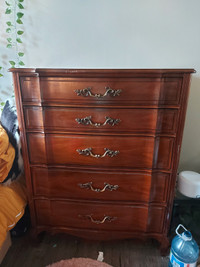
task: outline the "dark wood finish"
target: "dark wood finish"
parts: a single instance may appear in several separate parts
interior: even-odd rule
[[[156,78],[131,78],[127,79],[121,78],[112,78],[99,80],[99,78],[80,78],[76,79],[72,78],[48,77],[22,77],[20,80],[22,96],[24,102],[30,101],[37,102],[47,102],[68,103],[73,104],[100,103],[105,105],[109,104],[114,105],[118,103],[125,105],[128,103],[135,104],[156,104],[175,105],[179,104],[181,91],[181,86],[182,78],[162,78],[164,77]],[[114,90],[122,90],[118,96],[112,96],[108,95],[100,98],[90,96],[78,95],[77,90],[82,90],[90,88],[93,95],[98,94],[104,95],[106,91],[106,88],[110,88]]]
[[[20,80],[21,94],[23,102],[24,101],[39,101],[41,99],[40,90],[39,91],[40,85],[38,77],[27,77],[23,79],[22,77]]]
[[[62,260],[81,257],[86,258],[97,259],[99,252],[103,252],[104,260],[102,261],[115,267],[131,267],[135,266],[137,267],[141,266],[158,267],[166,267],[169,261],[169,257],[160,257],[157,243],[152,240],[149,240],[144,243],[138,240],[103,241],[93,241],[85,240],[64,234],[58,234],[54,235],[44,234],[40,243],[36,245],[32,242],[31,243],[29,233],[20,238],[12,239],[12,245],[1,265],[1,267],[8,267],[12,266],[17,267],[27,266],[32,267],[43,267]]]
[[[44,164],[62,164],[91,166],[98,167],[111,168],[116,167],[120,169],[124,167],[129,168],[144,168],[148,169],[152,168],[153,156],[155,155],[153,166],[162,169],[168,169],[170,168],[173,143],[173,138],[167,137],[160,137],[156,138],[147,136],[143,137],[128,136],[125,138],[122,136],[98,136],[76,135],[50,134],[28,133],[28,144],[30,155],[30,160],[31,164],[41,163]],[[112,157],[107,156],[98,158],[93,157],[89,155],[80,154],[77,150],[84,150],[88,148],[92,148],[92,154],[103,156],[106,148],[119,153]],[[154,150],[155,154],[152,154]]]
[[[167,191],[170,175],[166,173],[136,172],[120,172],[86,171],[76,171],[58,168],[48,168],[35,167],[31,168],[34,196],[39,197],[44,196],[48,198],[52,197],[57,198],[72,198],[100,200],[115,200],[128,201],[165,203],[166,201]],[[105,187],[105,182],[119,187],[115,190],[105,190],[104,192],[94,191],[90,188],[80,186],[80,184],[86,184],[92,182],[92,189],[102,189]]]
[[[176,69],[122,69],[68,69],[54,68],[56,69],[50,68],[10,68],[9,71],[13,73],[19,73],[21,77],[22,76],[33,76],[38,77],[38,75],[45,77],[45,76],[62,77],[93,77],[91,76],[100,77],[121,77],[125,78],[136,77],[150,77],[154,76],[159,77],[164,77],[168,75],[179,77],[180,77],[186,73],[197,73],[195,72],[197,71],[192,68],[184,69],[186,68]]]
[[[164,207],[152,207],[148,208],[148,206],[124,205],[119,205],[113,204],[111,209],[109,204],[105,202],[103,204],[78,202],[55,200],[35,200],[35,204],[36,208],[38,226],[42,226],[71,227],[86,229],[105,230],[110,230],[135,231],[150,232],[159,233],[162,231],[163,221],[162,219],[165,209]],[[103,221],[108,215],[112,219]],[[150,208],[150,214],[149,219],[148,217]]]
[[[36,234],[45,230],[53,232],[66,232],[80,237],[103,240],[129,238],[156,238],[160,243],[163,252],[169,244],[167,237],[171,215],[175,184],[185,117],[189,90],[190,76],[194,69],[160,70],[76,70],[42,69],[12,69],[13,74],[22,145],[33,229]],[[114,125],[107,124],[103,126],[86,125],[78,123],[76,119],[83,119],[89,117],[95,123],[103,124],[106,117],[120,120]],[[106,182],[110,187],[103,192],[94,192],[104,188]],[[110,154],[102,158],[106,148],[112,150]],[[105,90],[111,90],[115,90],[110,94]],[[78,91],[86,88],[87,96],[84,91]],[[90,152],[84,151],[91,147]],[[105,97],[98,97],[106,93]]]
[[[44,107],[44,108],[35,106],[33,107],[28,106],[24,108],[25,121],[27,130],[39,130],[56,131],[87,132],[85,131],[92,132],[128,132],[155,133],[156,131],[159,133],[164,133],[175,134],[177,123],[177,110],[171,109],[122,109],[110,108],[112,109],[104,108],[74,108],[54,107]],[[120,120],[116,124],[112,125],[108,123],[104,125],[107,117]],[[90,122],[91,120],[92,125],[88,123],[78,123],[77,119],[81,119],[91,117]],[[95,123],[100,123],[100,126],[95,126]]]

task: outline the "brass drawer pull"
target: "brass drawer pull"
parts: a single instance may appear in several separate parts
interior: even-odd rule
[[[104,192],[105,190],[114,191],[112,190],[116,190],[120,187],[117,185],[111,185],[107,183],[104,183],[104,185],[105,185],[103,189],[95,188],[93,188],[92,183],[93,182],[87,182],[89,183],[82,184],[78,184],[80,188],[90,189],[91,190],[98,193],[100,192]]]
[[[96,158],[102,158],[106,156],[112,157],[116,156],[119,152],[120,151],[114,151],[107,148],[104,148],[105,151],[103,155],[95,154],[92,153],[92,148],[87,148],[82,150],[80,149],[75,150],[81,155],[90,156]]]
[[[91,118],[93,117],[91,116],[87,116],[89,117],[81,118],[82,119],[78,118],[74,119],[79,123],[77,124],[90,125],[97,127],[104,126],[107,124],[111,125],[112,126],[117,125],[120,121],[120,119],[113,119],[109,117],[106,116],[105,119],[106,119],[104,123],[96,123],[92,122]]]
[[[112,89],[109,87],[105,87],[106,91],[103,95],[101,94],[93,94],[91,91],[91,87],[86,87],[88,88],[80,89],[75,90],[75,91],[77,95],[77,96],[81,96],[88,97],[88,96],[98,98],[102,98],[107,96],[108,95],[112,97],[119,96],[122,91],[121,89],[117,89],[117,90]]]
[[[86,218],[90,219],[91,222],[97,224],[102,224],[107,221],[107,222],[111,222],[117,219],[117,217],[113,217],[104,215],[104,218],[101,220],[96,220],[91,217],[94,215],[90,214],[92,215],[79,215],[79,217]]]

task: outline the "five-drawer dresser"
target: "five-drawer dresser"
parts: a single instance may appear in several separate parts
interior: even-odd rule
[[[33,231],[37,235],[40,231],[63,232],[85,238],[103,240],[130,238],[155,238],[160,242],[162,251],[168,246],[167,234],[169,229],[180,150],[183,132],[189,89],[190,79],[193,69],[121,69],[35,69],[21,68],[11,70],[13,75],[17,108],[29,202]]]

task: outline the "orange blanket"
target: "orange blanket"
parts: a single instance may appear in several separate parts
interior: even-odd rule
[[[6,132],[2,126],[0,124],[0,183],[4,181],[8,175],[9,172],[13,164],[13,163],[15,156],[15,151],[13,147],[9,142],[9,138]]]
[[[24,214],[24,209],[27,203],[25,180],[23,176],[22,176],[13,182],[8,186],[7,186],[0,184],[0,248],[3,243],[5,238],[6,238],[7,231],[11,230],[16,224]]]
[[[9,142],[9,138],[6,132],[0,124],[0,247],[1,247],[6,237],[7,231],[11,230],[16,224],[24,214],[24,209],[27,203],[26,189],[25,184],[25,180],[23,176],[19,177],[16,181],[9,183],[11,185],[1,184],[6,178],[13,164],[15,156],[15,151],[13,147]]]

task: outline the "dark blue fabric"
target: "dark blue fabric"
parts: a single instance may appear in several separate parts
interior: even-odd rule
[[[9,137],[10,141],[10,143],[14,146],[16,146],[16,141],[14,137],[18,128],[17,117],[16,113],[13,107],[12,108],[9,102],[10,101],[6,101],[6,103],[3,109],[1,116],[1,124],[6,131]]]
[[[2,126],[6,131],[9,137],[9,140],[15,150],[15,157],[12,168],[11,169],[7,177],[3,182],[3,183],[10,179],[14,180],[19,175],[21,171],[19,167],[18,161],[19,157],[18,143],[17,139],[17,135],[19,136],[18,124],[16,111],[15,110],[10,104],[9,101],[6,101],[6,103],[3,109],[0,120]]]
[[[31,224],[30,218],[30,214],[28,204],[25,209],[24,215],[23,216],[18,222],[14,228],[10,231],[12,236],[15,237],[19,237],[26,233],[29,228],[30,228]]]

